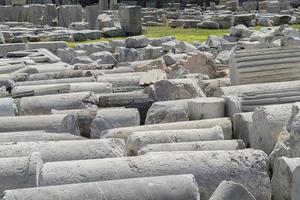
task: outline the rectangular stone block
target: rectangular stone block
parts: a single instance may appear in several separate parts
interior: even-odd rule
[[[135,6],[121,6],[119,9],[119,17],[122,30],[128,35],[138,35],[142,34],[141,9],[141,7]]]

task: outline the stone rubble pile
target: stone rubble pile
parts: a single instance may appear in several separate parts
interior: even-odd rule
[[[242,25],[232,27],[229,34],[221,37],[211,36],[205,42],[192,44],[178,40],[171,36],[159,38],[147,38],[140,34],[142,30],[140,7],[119,7],[119,15],[124,17],[119,20],[105,13],[97,15],[95,22],[99,32],[112,31],[117,22],[121,31],[130,36],[125,39],[102,42],[77,44],[71,49],[65,41],[42,41],[13,43],[8,40],[20,36],[24,39],[25,33],[41,37],[39,34],[51,35],[55,31],[54,27],[39,29],[27,23],[6,23],[3,27],[3,42],[0,46],[0,195],[1,200],[42,199],[122,199],[126,200],[141,199],[223,200],[233,199],[266,200],[277,199],[298,200],[300,195],[299,187],[300,183],[300,137],[299,70],[299,30],[284,26],[254,30]],[[72,26],[86,30],[87,24],[73,23]],[[236,20],[251,23],[241,14]]]
[[[119,3],[115,1],[102,0],[95,4],[91,5],[83,6],[66,1],[55,4],[50,4],[53,2],[33,2],[25,5],[20,1],[9,1],[7,0],[0,5],[0,29],[3,33],[4,37],[4,41],[18,43],[26,41],[79,41],[94,40],[103,37],[113,37],[133,35],[138,35],[142,33],[142,25],[147,26],[163,26],[167,25],[171,27],[218,29],[230,28],[237,25],[243,25],[248,27],[252,27],[257,25],[266,27],[283,25],[284,24],[295,24],[299,23],[300,15],[299,9],[294,7],[298,5],[297,2],[293,2],[286,0],[256,2],[258,1],[248,1],[244,2],[234,1],[220,2],[220,5],[215,5],[212,1],[210,7],[204,6],[197,4],[190,4],[183,6],[177,3],[172,4],[164,3],[162,8],[157,8],[150,5],[142,8],[134,4],[128,7],[129,2],[125,3]],[[3,42],[3,37],[0,36],[0,43]],[[26,31],[20,27],[27,26]]]

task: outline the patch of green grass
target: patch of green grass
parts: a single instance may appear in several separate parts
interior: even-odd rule
[[[300,24],[294,24],[289,26],[295,29],[300,29]]]
[[[167,26],[157,26],[155,27],[146,27],[146,29],[145,36],[149,38],[156,38],[166,36],[173,36],[178,40],[187,42],[191,43],[192,42],[201,42],[206,41],[209,35],[211,35],[222,36],[229,33],[229,29],[202,29],[192,28],[188,29],[180,28],[171,28]],[[98,40],[92,40],[81,42],[68,42],[68,47],[73,47],[78,44],[87,43],[93,43],[106,41],[113,40],[117,40],[126,39],[126,37],[119,37],[115,38],[102,38]],[[291,27],[296,29],[300,29],[300,24],[294,24],[296,25],[291,25]],[[258,26],[253,29],[258,30],[263,27]]]
[[[145,35],[150,38],[160,37],[167,36],[173,36],[178,40],[188,42],[195,42],[193,41],[201,42],[205,41],[209,35],[214,35],[221,36],[229,33],[229,29],[202,29],[192,28],[188,29],[180,28],[172,28],[165,26],[161,27],[149,27],[146,29],[146,33]]]
[[[214,35],[221,36],[229,33],[229,29],[200,29],[192,28],[188,29],[180,28],[172,28],[165,26],[158,26],[156,27],[147,27],[146,29],[145,36],[149,38],[156,38],[166,36],[173,36],[178,40],[188,42],[195,42],[193,41],[201,42],[205,41],[209,35]],[[78,44],[87,43],[93,43],[107,41],[112,40],[125,39],[125,37],[119,37],[115,38],[102,38],[98,40],[92,40],[80,42],[68,42],[68,46],[72,48],[76,45]]]
[[[115,38],[103,38],[96,40],[92,40],[77,42],[67,42],[68,47],[73,48],[75,47],[75,45],[79,44],[94,43],[106,41],[113,40],[118,40],[125,39],[125,37],[117,37]]]

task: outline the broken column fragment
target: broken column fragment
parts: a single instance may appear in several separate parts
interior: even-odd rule
[[[145,146],[149,144],[170,143],[184,142],[201,141],[220,140],[224,140],[224,136],[223,131],[221,126],[216,126],[211,128],[195,129],[170,130],[142,131],[133,132],[132,134],[128,136],[127,143],[128,155],[136,155],[139,150]]]
[[[67,71],[51,72],[42,73],[32,74],[28,75],[24,80],[17,80],[20,81],[35,81],[48,80],[57,79],[74,78],[91,77],[92,75],[93,74],[89,71],[79,70],[65,70]]]
[[[92,92],[101,94],[102,93],[112,93],[112,84],[108,83],[85,82],[84,82],[80,82],[82,83],[72,83],[54,84],[38,85],[22,86],[18,86],[14,87],[11,93],[11,94],[15,94],[24,93],[32,91],[35,93],[41,91],[47,91],[47,89],[51,91],[51,88],[58,88],[61,86],[66,86],[67,88],[66,92],[62,91],[61,93],[72,93],[90,91]],[[56,93],[60,93],[59,91]]]
[[[73,109],[86,108],[90,105],[96,104],[97,103],[97,99],[95,95],[91,92],[79,92],[77,93],[71,93],[63,94],[49,95],[29,97],[25,97],[21,98],[19,108],[20,106],[20,115],[36,115],[47,114],[51,113],[51,109],[59,109],[57,110],[66,109]]]
[[[108,199],[136,200],[141,199],[170,200],[178,199],[179,200],[200,200],[200,196],[197,184],[193,175],[172,175],[168,176],[150,177],[125,179],[96,182],[75,184],[52,186],[36,188],[10,190],[4,191],[4,200],[18,200],[30,198],[32,200],[38,200],[46,198],[50,198],[54,195],[61,200],[67,200],[71,198],[72,200],[93,199],[101,200]]]
[[[48,133],[44,131],[21,131],[19,132],[0,132],[0,143],[14,143],[21,142],[40,141],[51,141],[70,140],[79,140],[88,139],[83,137],[82,137],[68,133]]]
[[[63,141],[46,141],[38,142],[40,141],[32,142],[20,142],[13,144],[9,143],[5,144],[0,144],[0,158],[7,157],[20,157],[29,155],[34,152],[39,152],[43,161],[46,162],[50,162],[71,160],[92,159],[96,159],[114,157],[122,157],[126,155],[126,149],[125,142],[120,139],[100,139],[96,140],[85,140]]]
[[[166,143],[156,144],[149,144],[143,147],[138,151],[137,155],[141,155],[145,154],[149,152],[163,152],[168,151],[166,152],[177,151],[206,151],[227,150],[234,150],[245,149],[245,145],[242,140],[217,140],[213,141],[209,141],[191,142]]]
[[[60,185],[74,183],[100,181],[124,178],[146,177],[153,176],[183,174],[189,173],[195,176],[200,191],[201,199],[208,200],[221,181],[228,179],[246,186],[256,199],[261,200],[271,200],[271,191],[270,180],[267,171],[267,157],[265,153],[259,150],[248,149],[246,150],[222,151],[209,151],[162,153],[153,153],[148,155],[133,157],[103,159],[74,161],[54,162],[45,163],[42,168],[39,179],[41,186]]]
[[[0,192],[0,196],[2,196],[3,192],[6,190],[11,189],[24,188],[35,187],[38,185],[37,180],[37,176],[38,176],[43,163],[43,162],[39,153],[34,153],[30,155],[25,157],[5,158],[0,158]]]
[[[224,137],[226,139],[231,139],[232,133],[232,127],[231,122],[229,118],[214,118],[216,119],[197,120],[193,121],[179,122],[169,123],[150,125],[127,127],[116,128],[108,130],[103,131],[103,137],[112,138],[122,138],[127,139],[128,136],[133,134],[133,132],[144,131],[166,130],[173,130],[192,129],[211,128],[217,126],[221,126],[223,131]]]
[[[91,76],[92,77],[86,77],[70,78],[66,78],[54,79],[44,80],[28,81],[18,82],[15,84],[16,86],[39,85],[56,84],[73,83],[90,82],[94,82],[96,81],[95,77]]]
[[[17,113],[18,112],[16,103],[15,103],[14,99],[10,98],[0,98],[0,117],[9,116],[15,116]]]
[[[63,133],[65,132],[70,133],[71,133],[75,135],[80,135],[79,127],[77,122],[75,116],[70,114],[69,115],[63,114],[61,115],[50,115],[28,116],[24,116],[4,117],[0,117],[0,132],[28,131],[43,130],[50,132]]]
[[[229,68],[231,83],[234,85],[243,84],[258,83],[277,82],[293,80],[299,80],[298,73],[293,73],[298,67],[297,63],[300,61],[298,57],[299,55],[299,48],[295,46],[287,48],[282,47],[259,49],[237,51],[232,54],[230,61]]]

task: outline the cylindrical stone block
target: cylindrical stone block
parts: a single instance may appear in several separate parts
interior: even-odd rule
[[[63,110],[68,109],[73,109],[86,108],[89,106],[87,105],[92,105],[97,103],[97,99],[95,95],[93,93],[89,92],[80,92],[76,93],[61,94],[51,95],[39,96],[29,97],[25,97],[21,98],[19,108],[20,106],[20,115],[34,115],[49,114],[51,113],[51,109]]]
[[[95,82],[96,80],[94,76],[90,76],[92,77],[86,77],[70,78],[52,79],[46,80],[28,81],[20,82],[18,82],[14,85],[19,86],[40,85],[55,84],[72,83],[90,82]]]
[[[112,87],[120,87],[139,86],[139,83],[141,79],[141,75],[129,74],[125,73],[127,74],[113,75],[111,75],[97,76],[97,82],[106,83],[110,83],[114,86]]]
[[[145,146],[149,144],[171,143],[182,142],[204,141],[215,140],[224,140],[224,137],[222,129],[220,126],[216,126],[216,127],[204,129],[194,129],[172,130],[150,131],[137,132],[133,132],[133,134],[128,136],[127,143],[128,155],[136,155],[139,150]]]
[[[245,145],[242,140],[218,140],[214,141],[210,141],[192,142],[169,143],[155,144],[150,144],[143,147],[139,150],[137,154],[141,155],[145,154],[149,152],[163,152],[168,151],[166,152],[177,151],[204,151],[225,150],[237,150],[244,149]]]
[[[48,133],[44,131],[22,131],[20,132],[1,132],[0,135],[0,143],[6,143],[10,142],[14,143],[19,142],[41,141],[51,141],[70,140],[79,140],[88,139],[83,137],[78,136],[68,133]]]
[[[126,146],[124,140],[120,139],[99,139],[95,140],[85,140],[63,141],[46,141],[38,142],[40,141],[32,142],[19,142],[15,144],[7,143],[9,144],[0,144],[0,157],[20,157],[29,155],[34,152],[38,152],[41,153],[42,160],[45,162],[49,162],[62,161],[73,160],[96,159],[114,157],[122,157],[126,155]]]
[[[4,117],[0,117],[0,132],[8,132],[27,131],[44,130],[48,132],[55,132],[57,133],[62,132],[71,133],[76,135],[80,135],[78,124],[74,115],[68,115],[63,114],[59,115],[50,115],[28,116],[24,116]]]
[[[35,187],[38,185],[37,180],[38,175],[42,166],[43,161],[42,161],[39,153],[34,153],[29,156],[24,157],[6,158],[0,158],[0,196],[2,196],[2,193],[6,190],[11,189],[24,188]]]
[[[202,200],[208,200],[221,181],[226,180],[230,180],[244,185],[255,196],[257,200],[271,200],[271,189],[270,180],[267,172],[268,168],[267,163],[267,155],[263,152],[259,150],[248,149],[246,150],[224,151],[201,151],[193,152],[155,153],[147,155],[134,157],[114,158],[90,160],[55,162],[50,162],[44,164],[39,177],[40,186],[60,185],[74,183],[99,181],[128,178],[183,174],[193,174],[198,184]]]
[[[139,109],[131,108],[124,108],[116,109],[112,108],[114,109],[102,109],[97,111],[97,115],[96,116],[93,120],[90,126],[90,137],[93,138],[99,138],[101,137],[104,130],[121,127],[125,127],[136,126],[140,125],[140,116],[138,110]]]
[[[44,80],[57,79],[72,78],[87,77],[91,77],[92,75],[92,73],[88,71],[78,70],[66,70],[68,71],[50,72],[44,73],[30,74],[30,75],[26,77],[26,81],[33,81]]]
[[[34,93],[44,90],[50,89],[54,87],[65,86],[63,85],[68,86],[69,90],[66,92],[64,93],[72,93],[89,91],[100,94],[103,93],[112,93],[112,84],[108,83],[87,82],[86,82],[81,82],[83,83],[72,83],[54,84],[38,85],[22,86],[18,86],[14,87],[11,93],[14,94],[23,93],[33,91]]]
[[[0,98],[0,117],[9,116],[15,116],[17,113],[17,107],[13,98]]]
[[[228,118],[216,118],[214,119],[199,120],[191,121],[179,122],[149,125],[139,126],[130,127],[116,128],[108,130],[103,131],[103,136],[106,137],[122,138],[127,139],[127,137],[135,132],[143,131],[164,130],[171,130],[192,129],[211,128],[218,125],[222,127],[225,140],[226,139],[231,139],[232,131],[232,127],[231,120]]]
[[[300,158],[293,158],[281,157],[276,159],[274,163],[274,167],[272,179],[272,199],[275,200],[291,199],[293,173],[296,168],[296,167],[300,166]]]
[[[254,196],[249,192],[247,188],[246,188],[241,184],[230,181],[222,181],[213,194],[210,198],[209,200],[256,200]]]
[[[49,199],[53,199],[53,196],[61,200],[81,200],[85,199],[94,200],[112,200],[116,199],[121,200],[139,200],[143,199],[164,200],[200,200],[200,196],[197,184],[193,175],[172,175],[170,176],[148,177],[141,178],[125,179],[107,181],[87,183],[74,184],[55,186],[25,189],[9,190],[5,191],[3,199],[6,200],[18,200],[29,199],[34,200]]]

